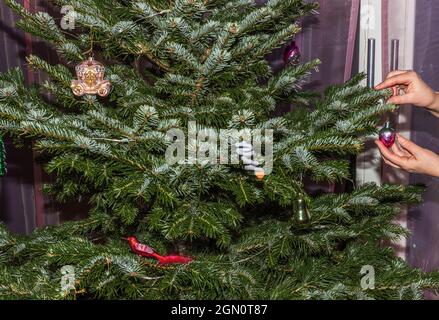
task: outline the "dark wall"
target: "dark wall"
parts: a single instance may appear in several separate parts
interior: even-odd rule
[[[42,195],[41,188],[43,184],[51,181],[51,177],[46,175],[39,164],[33,160],[39,156],[32,152],[30,142],[19,148],[14,147],[11,140],[6,136],[7,165],[8,171],[5,177],[0,178],[0,221],[5,222],[10,229],[15,232],[25,234],[31,233],[35,228],[50,224],[57,224],[66,220],[83,218],[87,212],[86,200],[81,203],[74,201],[59,206],[51,197]],[[19,66],[23,72],[28,83],[41,83],[45,78],[44,74],[29,70],[25,62],[25,57],[30,54],[35,54],[53,63],[58,61],[56,53],[49,45],[25,34],[15,27],[16,17],[3,1],[0,1],[0,73]],[[56,17],[60,15],[59,10],[52,7],[47,0],[22,0],[21,2],[30,12],[44,11]]]
[[[4,177],[0,178],[0,220],[5,222],[11,230],[21,233],[29,233],[35,228],[36,224],[34,189],[32,152],[29,145],[21,149],[14,148],[9,138],[5,136],[5,143],[7,155],[7,166],[8,172]],[[5,72],[11,68],[20,67],[25,71],[25,58],[26,50],[24,33],[14,28],[16,18],[3,2],[0,2],[0,72]]]
[[[411,210],[409,216],[409,226],[413,233],[408,243],[408,260],[413,265],[421,267],[425,270],[436,270],[439,266],[439,179],[416,175],[411,175],[411,183],[421,183],[427,186],[423,204]],[[439,1],[423,0],[417,0],[415,47],[415,71],[419,72],[426,82],[439,92]],[[413,108],[413,116],[412,129],[414,142],[439,154],[439,120],[423,109]]]

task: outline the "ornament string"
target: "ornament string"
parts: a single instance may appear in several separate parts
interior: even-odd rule
[[[7,171],[6,166],[6,152],[3,140],[3,138],[0,134],[0,177],[1,177],[5,175]]]
[[[86,51],[83,54],[92,58],[94,58],[94,43],[93,34],[93,30],[91,27],[90,32],[90,48]]]

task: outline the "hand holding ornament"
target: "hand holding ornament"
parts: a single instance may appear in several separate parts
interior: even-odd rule
[[[432,176],[439,177],[439,155],[433,152],[416,145],[416,144],[396,133],[396,143],[394,140],[395,133],[387,123],[380,133],[380,140],[375,141],[380,150],[385,163],[395,168],[404,170],[411,173],[423,174]],[[433,91],[422,79],[418,74],[412,71],[396,71],[390,72],[385,81],[374,88],[378,90],[383,90],[389,88],[393,89],[393,95],[387,102],[398,105],[405,104],[412,104],[416,106],[425,108],[431,112],[434,116],[439,117],[439,93]]]
[[[386,147],[380,140],[375,141],[383,157],[385,163],[392,167],[406,171],[410,173],[422,174],[439,177],[439,155],[433,152],[419,146],[409,140],[398,134],[396,134],[397,140],[390,148]]]

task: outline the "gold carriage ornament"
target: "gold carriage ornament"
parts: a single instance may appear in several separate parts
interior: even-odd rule
[[[102,63],[96,61],[92,56],[88,59],[80,64],[75,68],[78,80],[72,80],[71,87],[75,96],[82,96],[88,94],[96,94],[102,97],[106,97],[110,94],[112,87],[110,80],[104,80],[105,68]]]

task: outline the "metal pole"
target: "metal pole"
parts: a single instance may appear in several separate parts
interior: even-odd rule
[[[391,44],[391,60],[390,71],[394,71],[399,69],[399,40],[397,39],[392,39]]]
[[[367,67],[367,85],[369,88],[373,88],[375,84],[375,60],[376,44],[376,40],[373,38],[369,38],[368,41],[368,46]]]
[[[390,71],[394,71],[399,69],[399,40],[397,39],[392,39],[391,42],[391,48],[390,67]],[[400,112],[396,111],[389,116],[389,120],[394,124],[398,122],[399,113]]]

